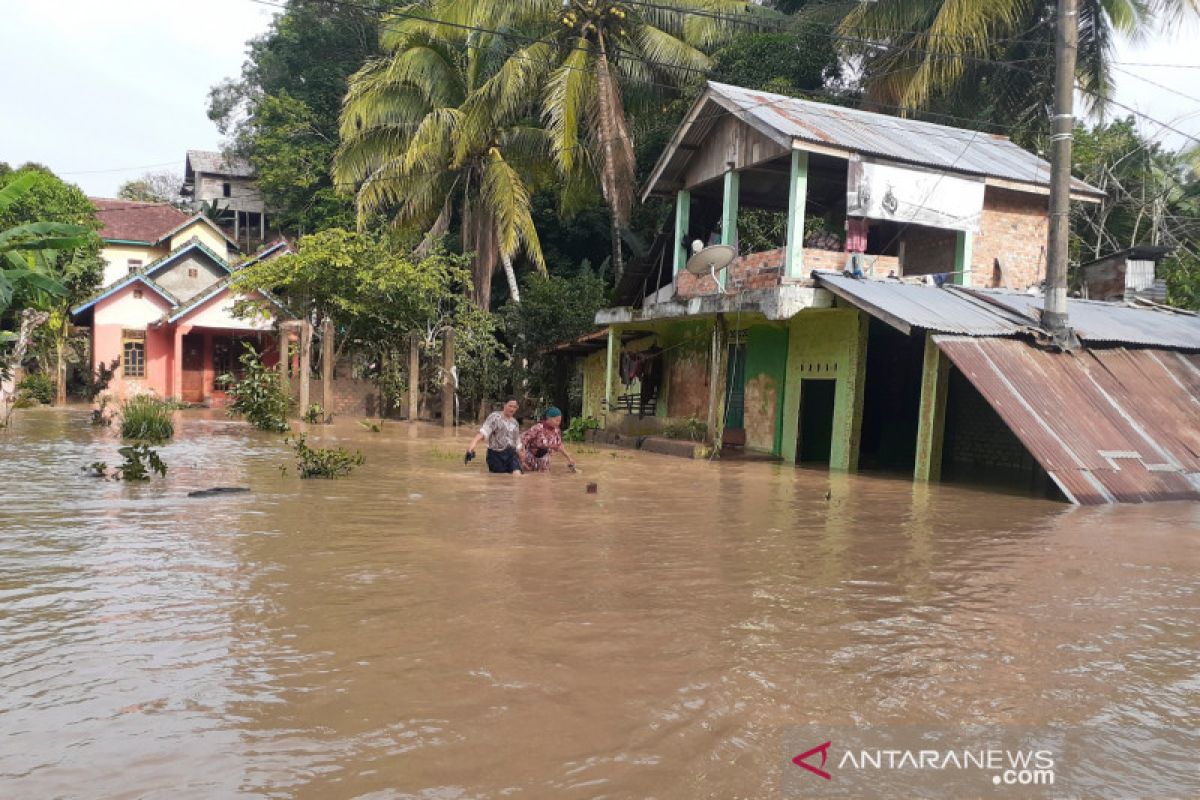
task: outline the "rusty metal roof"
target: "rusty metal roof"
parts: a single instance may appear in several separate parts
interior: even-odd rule
[[[1034,330],[1035,324],[1015,314],[951,289],[903,282],[896,280],[878,280],[849,278],[838,273],[814,271],[812,275],[820,286],[907,334],[914,328],[973,336],[1010,336]]]
[[[681,126],[687,131],[680,141],[673,141],[661,156],[653,174],[657,177],[678,154],[685,161],[702,141],[723,108],[788,149],[806,142],[839,150],[958,173],[1003,179],[1040,187],[1049,187],[1050,163],[1018,146],[1005,136],[881,114],[848,107],[821,103],[709,81],[706,89]],[[1103,197],[1105,193],[1075,178],[1071,190],[1090,197]]]
[[[1120,303],[1070,299],[1067,305],[1068,322],[1082,342],[1089,344],[1120,344],[1200,350],[1200,317],[1194,313],[1156,308],[1137,307]],[[1033,295],[1000,290],[972,289],[965,293],[990,302],[1000,309],[1013,312],[1036,324],[1044,298],[1041,294]]]
[[[1067,354],[1044,351],[1017,340],[989,338],[983,339],[938,335],[933,340],[997,412],[1071,502],[1093,504],[1179,499],[1200,499],[1200,355],[1163,350],[1112,348]]]

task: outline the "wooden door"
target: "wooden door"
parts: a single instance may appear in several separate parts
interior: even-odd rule
[[[181,398],[184,402],[199,403],[204,401],[203,373],[204,359],[204,343],[202,334],[188,334],[183,337],[182,344],[182,375]]]

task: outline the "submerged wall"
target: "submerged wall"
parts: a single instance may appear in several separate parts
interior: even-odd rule
[[[799,420],[802,401],[802,379],[836,380],[834,399],[830,461],[830,469],[857,470],[863,401],[867,336],[867,316],[854,308],[805,310],[789,321],[786,386],[784,394],[781,454],[788,461],[796,462],[798,450],[797,442],[805,433],[800,430]]]
[[[783,400],[787,362],[789,331],[785,324],[771,325],[756,325],[746,329],[744,405],[744,422],[747,448],[779,455],[781,451]]]

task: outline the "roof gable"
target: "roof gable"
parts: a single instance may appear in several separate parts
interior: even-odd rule
[[[71,309],[71,315],[78,315],[117,294],[124,289],[136,283],[145,286],[155,293],[172,307],[178,306],[179,300],[172,293],[158,284],[143,272],[131,274],[125,278],[116,282],[92,298]]]
[[[674,188],[664,176],[674,178],[681,174],[693,151],[700,148],[715,119],[731,114],[764,136],[787,148],[809,146],[844,158],[857,153],[957,173],[991,178],[1044,192],[1049,183],[1050,164],[1002,136],[784,96],[710,81],[660,156],[642,196]],[[1071,190],[1087,197],[1104,196],[1100,191],[1076,179]]]
[[[174,323],[193,315],[208,305],[212,301],[229,292],[233,275],[230,275],[216,283],[187,302],[174,309],[167,317],[167,322]],[[291,316],[284,305],[267,291],[259,289],[252,292],[260,295],[287,316]]]
[[[185,219],[176,226],[161,236],[160,240],[170,239],[177,234],[195,224],[204,224],[223,238],[229,246],[240,252],[241,248],[218,226],[210,219],[202,214],[198,213]]]
[[[185,162],[185,180],[194,180],[195,173],[202,173],[232,177],[251,178],[255,177],[255,170],[246,159],[229,156],[219,152],[199,150],[189,150],[186,155]]]

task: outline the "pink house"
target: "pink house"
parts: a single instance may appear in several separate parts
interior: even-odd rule
[[[72,310],[77,324],[91,328],[92,369],[117,360],[118,366],[108,390],[118,398],[146,392],[187,402],[218,406],[225,401],[217,376],[237,370],[244,343],[253,344],[270,364],[277,361],[276,317],[287,313],[266,291],[253,293],[272,311],[245,317],[234,314],[234,306],[241,298],[228,288],[234,269],[227,259],[229,251],[237,252],[219,229],[202,216],[186,218],[182,223],[153,204],[128,204],[119,211],[125,217],[138,216],[143,227],[141,240],[122,239],[101,210],[106,258],[114,250],[118,258],[126,258],[133,247],[143,249],[121,275],[121,264],[110,261],[106,276],[115,278],[99,294]],[[268,247],[240,266],[288,252],[288,245],[282,241]],[[160,235],[145,232],[146,219],[158,218],[171,228]],[[143,258],[154,255],[156,250],[166,254],[146,263]],[[220,246],[225,256],[213,248]]]

